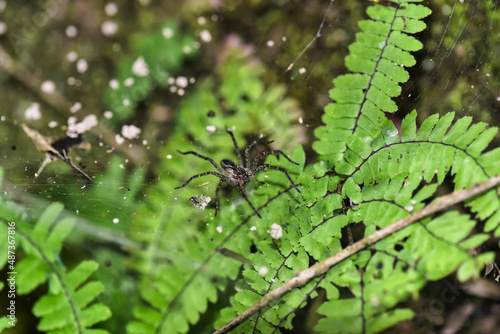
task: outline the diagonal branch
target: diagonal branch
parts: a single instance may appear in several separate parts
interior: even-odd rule
[[[433,203],[414,213],[396,222],[349,246],[332,256],[298,273],[291,279],[265,295],[257,302],[237,317],[220,328],[213,332],[217,334],[227,333],[242,323],[275,300],[284,295],[296,287],[302,286],[312,279],[326,272],[333,266],[338,264],[349,257],[370,246],[390,235],[400,230],[425,217],[475,196],[500,184],[500,174],[480,184],[476,184],[470,188],[455,191],[450,194],[437,199]]]

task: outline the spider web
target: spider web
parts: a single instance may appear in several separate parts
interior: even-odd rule
[[[67,8],[56,8],[54,14],[37,4],[19,2],[12,5],[0,0],[0,7],[6,15],[2,22],[8,29],[1,35],[0,75],[6,94],[0,95],[0,127],[5,175],[3,191],[17,201],[29,206],[32,214],[43,211],[46,203],[57,200],[67,203],[68,213],[78,220],[77,228],[91,243],[87,246],[80,246],[83,252],[94,253],[96,244],[113,249],[139,250],[143,245],[127,236],[127,225],[120,223],[134,216],[133,202],[124,200],[133,181],[136,188],[154,188],[158,177],[169,173],[167,169],[154,176],[151,168],[159,159],[144,141],[151,122],[157,121],[151,115],[151,120],[138,120],[137,124],[142,131],[139,137],[118,145],[114,141],[116,135],[123,136],[119,128],[111,129],[104,115],[105,107],[92,88],[94,81],[109,81],[114,77],[105,66],[111,59],[127,53],[127,36],[110,36],[105,48],[86,53],[85,48],[92,44],[92,36],[100,35],[105,23],[129,19],[134,9],[129,5],[117,6],[119,14],[109,15],[113,10],[108,3],[98,1],[83,8],[86,14],[96,14],[102,24],[84,22],[68,13]],[[249,10],[245,2],[234,0],[217,2],[203,8],[201,15],[193,9],[184,19],[196,19],[196,24],[187,24],[185,29],[193,32],[202,43],[206,30],[211,31],[211,39],[206,44],[207,54],[211,52],[210,44],[216,45],[231,36],[252,49],[253,57],[270,69],[264,76],[266,87],[262,99],[269,93],[272,87],[283,84],[287,87],[288,95],[298,99],[303,113],[294,126],[303,129],[305,135],[300,142],[305,146],[309,161],[316,159],[310,145],[314,138],[313,131],[321,122],[323,107],[330,101],[327,92],[335,75],[346,72],[341,59],[349,53],[347,47],[354,39],[358,21],[364,17],[364,8],[373,4],[368,1],[342,3],[332,0],[297,2],[274,1],[252,8],[252,15],[246,15]],[[452,3],[437,1],[428,4],[434,12],[427,20],[428,30],[417,36],[425,46],[417,56],[417,65],[411,70],[411,80],[403,86],[403,92],[398,102],[400,110],[394,119],[395,123],[413,109],[417,109],[421,121],[432,114],[456,111],[459,116],[470,115],[477,121],[485,121],[494,127],[499,125],[497,114],[500,98],[500,71],[495,61],[499,51],[500,20],[497,1],[456,1]],[[50,163],[38,178],[33,178],[45,156],[37,151],[20,127],[20,123],[28,123],[55,139],[64,136],[69,117],[75,115],[82,119],[77,102],[81,103],[86,113],[90,110],[99,115],[100,131],[92,130],[85,136],[92,145],[91,152],[73,152],[70,156],[86,165],[85,172],[91,176],[103,175],[110,165],[113,156],[118,157],[124,178],[108,180],[104,187],[118,189],[113,200],[100,197],[92,198],[92,205],[103,208],[99,219],[78,209],[76,192],[85,193],[92,187],[61,161]],[[136,108],[141,112],[150,106],[170,109],[160,112],[167,118],[158,130],[167,131],[174,126],[170,115],[182,101],[178,77],[195,78],[210,74],[212,65],[199,62],[196,69],[182,68],[170,90],[168,107],[157,102],[159,94],[152,94]],[[29,38],[25,44],[16,43],[9,32],[21,37],[23,29],[34,28],[34,34],[50,32],[45,44],[35,37]],[[35,108],[33,103],[39,103],[42,118],[27,120],[26,110]],[[62,104],[61,96],[78,110],[73,114],[68,107],[62,113],[56,108]],[[33,22],[38,13],[48,14],[47,22],[38,26]],[[24,26],[15,19],[21,12],[32,24]],[[146,191],[140,190],[133,197],[139,203],[145,200]],[[74,62],[67,60],[73,50],[79,50],[78,60]],[[24,72],[12,71],[10,60],[14,60]],[[141,30],[140,21],[133,21],[134,29]],[[273,24],[268,24],[272,16],[280,18]],[[211,22],[211,30],[206,28],[202,21]],[[140,0],[141,6],[156,6]],[[168,142],[168,135],[156,138]],[[164,15],[168,8],[160,8],[159,12]],[[81,83],[70,85],[71,78]],[[44,49],[42,53],[29,43]],[[85,63],[91,65],[82,72]],[[74,29],[80,32],[73,38]],[[19,73],[31,75],[27,79]],[[49,125],[56,120],[57,126]]]

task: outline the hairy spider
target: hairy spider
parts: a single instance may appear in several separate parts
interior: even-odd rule
[[[218,172],[210,171],[195,175],[191,177],[182,185],[174,189],[182,188],[189,184],[194,179],[207,175],[213,175],[219,177],[220,181],[216,189],[215,196],[216,208],[215,217],[219,209],[219,191],[224,182],[236,188],[241,195],[255,212],[259,218],[262,218],[257,210],[248,199],[245,192],[244,185],[252,179],[260,184],[265,184],[264,182],[257,180],[254,176],[259,172],[267,168],[277,170],[282,172],[286,175],[293,187],[300,193],[300,191],[294,183],[285,169],[268,164],[258,164],[260,159],[268,155],[273,154],[281,155],[294,165],[299,165],[291,160],[280,150],[273,150],[260,153],[255,156],[252,162],[250,160],[250,150],[259,142],[265,139],[260,136],[247,146],[244,152],[244,156],[242,155],[234,136],[230,130],[225,130],[231,137],[234,145],[236,154],[239,160],[239,165],[232,161],[224,158],[219,165],[212,159],[199,154],[193,151],[184,152],[177,151],[184,155],[191,154],[208,161],[218,170]],[[267,145],[274,141],[265,141]]]

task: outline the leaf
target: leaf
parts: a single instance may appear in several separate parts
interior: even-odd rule
[[[34,225],[22,218],[16,219],[15,234],[26,254],[25,258],[17,259],[16,292],[21,295],[30,293],[48,280],[50,288],[48,292],[40,297],[33,306],[32,313],[41,319],[37,327],[39,331],[64,332],[82,332],[109,333],[103,330],[90,330],[91,326],[110,317],[111,313],[107,306],[93,303],[104,288],[102,284],[96,281],[84,283],[97,268],[97,263],[93,261],[84,261],[68,274],[59,259],[59,253],[62,248],[62,244],[74,225],[74,220],[67,218],[60,218],[63,212],[63,207],[60,203],[47,206]],[[1,220],[6,219],[0,215]]]

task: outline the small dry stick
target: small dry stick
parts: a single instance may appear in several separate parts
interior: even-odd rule
[[[41,166],[35,175],[37,177],[39,176],[45,166],[49,163],[56,159],[56,157],[67,163],[70,166],[91,182],[94,181],[89,176],[74,164],[68,156],[62,154],[57,150],[37,131],[29,127],[25,124],[22,124],[22,126],[27,135],[31,138],[35,145],[38,151],[46,153],[46,158],[43,162]]]
[[[400,230],[425,217],[454,205],[479,194],[500,184],[500,175],[492,178],[480,184],[476,184],[470,188],[455,191],[450,194],[437,199],[433,203],[414,213],[398,221],[347,247],[338,253],[298,273],[291,279],[264,296],[257,302],[237,317],[214,332],[214,334],[218,334],[227,333],[248,319],[253,315],[271,303],[296,287],[304,285],[313,278],[325,273],[333,266],[364,249],[374,244],[388,236]]]

